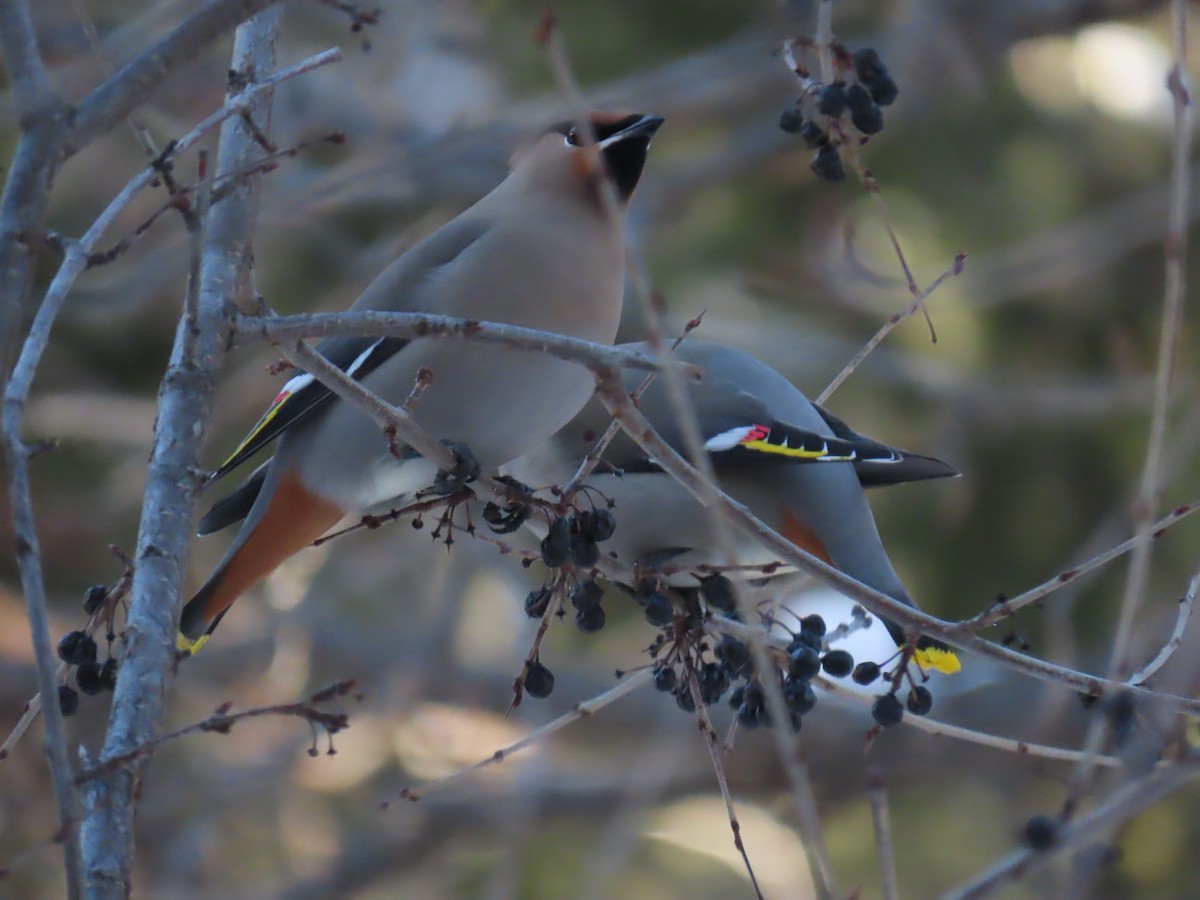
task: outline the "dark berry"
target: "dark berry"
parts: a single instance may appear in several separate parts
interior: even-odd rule
[[[903,719],[903,708],[897,697],[893,694],[887,694],[877,698],[873,704],[872,714],[876,723],[885,728],[898,724]]]
[[[812,614],[804,617],[801,621],[801,630],[815,634],[818,637],[823,638],[827,632],[827,626],[822,616],[816,614]]]
[[[846,95],[847,106],[852,113],[859,112],[870,108],[875,104],[868,90],[864,87],[860,85],[853,85],[847,90]]]
[[[757,717],[758,723],[761,727],[768,728],[773,727],[773,720],[768,710],[764,706],[757,708]]]
[[[828,86],[821,93],[818,108],[819,112],[829,117],[839,117],[846,109],[846,93],[845,86],[839,82]]]
[[[827,146],[829,145],[829,138],[827,132],[816,123],[810,120],[805,122],[799,133],[804,140],[808,148],[812,149]]]
[[[729,706],[734,709],[736,709],[742,705],[745,695],[745,690],[744,686],[737,686],[730,694],[728,701]]]
[[[842,182],[845,178],[845,172],[838,150],[830,145],[821,148],[816,155],[811,165],[812,170],[820,179],[832,182]]]
[[[673,605],[667,596],[659,592],[654,592],[646,599],[644,607],[645,616],[649,624],[658,627],[663,627],[672,623],[674,612]]]
[[[933,700],[931,692],[925,686],[917,685],[912,688],[909,692],[906,699],[906,704],[908,711],[915,715],[922,716],[926,715],[932,710]]]
[[[853,126],[864,135],[873,135],[882,130],[884,124],[882,111],[879,106],[872,104],[869,108],[852,112],[851,119]]]
[[[677,681],[676,673],[674,669],[669,667],[664,667],[655,671],[654,676],[654,685],[656,689],[662,692],[668,692],[673,691],[676,685]]]
[[[899,95],[898,87],[890,75],[883,74],[869,84],[869,91],[876,104],[882,107],[893,104]]]
[[[1029,847],[1034,850],[1040,851],[1049,849],[1055,844],[1058,838],[1059,824],[1051,817],[1039,814],[1032,817],[1026,822],[1022,830],[1022,841]]]
[[[73,715],[77,711],[79,704],[79,695],[77,691],[70,687],[65,685],[60,685],[58,691],[58,698],[62,713],[64,717]]]
[[[745,686],[745,702],[755,708],[762,706],[765,701],[764,689],[759,681],[750,681]]]
[[[778,124],[780,129],[787,133],[793,134],[798,133],[805,124],[806,120],[798,109],[793,107],[785,110],[781,115]]]
[[[571,535],[569,549],[569,556],[572,563],[579,569],[590,569],[595,566],[599,558],[599,549],[597,543],[588,535],[581,532],[576,532]]]
[[[546,586],[528,593],[524,605],[525,613],[531,618],[541,618],[545,613],[549,603],[553,595],[553,591]]]
[[[541,543],[541,553],[543,562],[550,568],[562,566],[570,557],[572,547],[571,532],[571,519],[567,517],[561,517],[552,522],[547,535]]]
[[[110,658],[101,666],[100,679],[102,689],[109,691],[115,690],[118,672],[118,663],[116,658]]]
[[[816,652],[820,652],[823,648],[823,643],[822,636],[814,632],[807,629],[802,629],[798,634],[794,635],[787,648],[789,653],[801,647],[806,647]]]
[[[815,692],[810,683],[799,681],[791,681],[784,685],[784,695],[789,711],[795,715],[801,716],[807,713],[816,705],[817,699]]]
[[[545,698],[552,693],[554,685],[554,677],[552,672],[540,662],[527,663],[524,679],[524,688],[529,695],[536,698]]]
[[[579,631],[586,633],[595,633],[604,628],[606,616],[603,607],[597,606],[587,609],[581,609],[577,612],[575,620]]]
[[[588,535],[594,542],[603,542],[611,538],[615,532],[616,524],[615,518],[609,510],[601,508],[583,512],[578,517],[580,531]]]
[[[709,705],[717,701],[730,686],[729,677],[723,666],[711,662],[704,664],[698,675],[701,697],[705,704]]]
[[[66,633],[59,642],[57,650],[59,657],[69,665],[78,665],[95,661],[97,654],[97,647],[95,641],[83,632],[78,630]]]
[[[760,724],[758,716],[759,707],[752,706],[744,702],[737,710],[737,719],[740,725],[749,729],[754,729],[758,728]]]
[[[695,702],[690,690],[686,684],[682,684],[674,694],[675,701],[678,707],[685,712],[690,713],[696,711]]]
[[[571,591],[570,598],[572,604],[576,609],[581,611],[594,609],[600,606],[603,595],[603,589],[593,580],[586,580],[581,582]]]
[[[887,69],[879,56],[878,52],[872,48],[866,47],[855,52],[853,56],[853,62],[856,74],[861,81],[870,82],[882,75],[886,75]]]
[[[94,662],[79,664],[76,673],[76,681],[79,691],[86,695],[93,696],[98,694],[104,689],[101,680],[101,666]]]
[[[853,681],[858,684],[864,686],[872,683],[879,678],[881,671],[880,666],[876,663],[867,661],[860,663],[853,669],[852,676]]]
[[[746,644],[730,635],[725,635],[719,644],[714,648],[714,652],[731,676],[736,677],[744,672],[750,661],[750,651]]]
[[[69,664],[74,664],[76,661],[76,656],[78,652],[79,646],[87,637],[85,633],[80,630],[65,633],[58,643],[57,648],[58,655],[61,660]]]
[[[701,593],[708,607],[726,613],[736,609],[736,599],[734,585],[728,578],[722,575],[712,575],[704,579],[700,584]]]
[[[86,615],[90,615],[96,612],[106,600],[108,591],[104,584],[90,586],[85,593],[83,601],[83,607]]]
[[[822,667],[826,674],[838,678],[843,678],[851,674],[855,667],[853,657],[848,651],[838,649],[829,651],[822,659]]]
[[[788,675],[795,681],[804,682],[811,680],[820,670],[821,666],[819,654],[809,646],[799,646],[789,654]]]

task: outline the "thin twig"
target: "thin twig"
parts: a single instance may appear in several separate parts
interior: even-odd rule
[[[621,429],[619,423],[612,421],[604,433],[589,448],[576,472],[567,483],[561,486],[561,495],[566,499],[570,499],[582,484],[592,473],[600,462],[604,453]],[[686,324],[683,330],[671,346],[671,353],[675,351],[689,334],[700,325],[704,315],[703,312]],[[630,395],[632,401],[637,404],[655,380],[656,373],[651,371]]]
[[[473,773],[489,766],[501,763],[516,752],[534,744],[580,719],[589,717],[617,700],[649,682],[653,676],[651,669],[645,668],[629,674],[612,688],[588,701],[578,703],[568,712],[554,720],[532,731],[517,741],[496,751],[487,758],[427,784],[419,789],[405,788],[396,796],[388,800],[381,801],[381,808],[386,808],[399,800],[404,799],[416,802],[436,791],[440,791]]]
[[[709,716],[699,686],[694,668],[688,667],[686,671],[688,686],[695,707],[699,730],[708,749],[719,788],[726,810],[735,848],[739,853],[746,871],[758,900],[763,900],[763,895],[747,852],[725,774],[723,762],[721,758],[721,743]],[[783,728],[789,727],[786,720],[777,726]]]
[[[918,310],[923,308],[924,301],[948,278],[958,276],[963,272],[967,253],[960,252],[949,267],[923,291],[919,291],[917,295],[905,309],[891,316],[820,394],[816,400],[816,404],[826,404],[829,398],[841,385],[890,333],[899,324]]]
[[[1042,583],[1000,603],[994,604],[982,613],[961,623],[975,630],[981,630],[996,624],[1022,608],[1038,601],[1062,587],[1120,557],[1137,546],[1139,539],[1135,536],[1099,554],[1076,566],[1072,566]],[[1169,528],[1200,509],[1200,500],[1176,507],[1172,512],[1152,524],[1149,531],[1149,540],[1156,540]]]
[[[1134,623],[1145,593],[1151,548],[1148,539],[1160,490],[1160,472],[1166,436],[1167,416],[1186,289],[1186,247],[1188,227],[1189,163],[1192,129],[1192,107],[1187,76],[1187,1],[1173,0],[1175,56],[1168,80],[1174,111],[1174,139],[1172,147],[1172,187],[1164,249],[1165,282],[1153,408],[1139,493],[1134,505],[1135,533],[1140,540],[1131,557],[1125,592],[1110,660],[1109,677],[1124,678],[1131,668],[1127,653]]]
[[[1192,124],[1192,108],[1187,75],[1187,1],[1172,0],[1174,59],[1166,84],[1173,100],[1174,122],[1170,204],[1164,246],[1165,281],[1153,407],[1140,486],[1133,510],[1136,543],[1131,555],[1122,604],[1107,669],[1108,678],[1115,681],[1126,680],[1132,672],[1130,644],[1147,585],[1151,551],[1150,535],[1159,497],[1170,395],[1186,289],[1186,247],[1188,224],[1189,164]],[[1063,810],[1072,815],[1093,785],[1094,765],[1086,759],[1078,765],[1069,784]],[[1094,717],[1085,740],[1085,750],[1098,753],[1108,728],[1107,716]]]
[[[1133,673],[1128,680],[1130,684],[1143,685],[1161,669],[1170,659],[1182,642],[1191,614],[1197,593],[1200,588],[1200,571],[1192,576],[1184,596],[1179,601],[1175,625],[1170,636],[1156,656],[1140,669]]]
[[[911,727],[936,737],[944,737],[1018,756],[1058,762],[1079,762],[1084,756],[1082,751],[1025,741],[1020,739],[991,734],[980,730],[955,725],[927,716],[905,715],[901,722],[901,727]],[[851,688],[836,679],[821,677],[818,682],[826,691],[867,707],[875,701],[875,696]],[[1096,757],[1097,764],[1109,768],[1119,768],[1124,764],[1118,757],[1103,755]],[[716,627],[737,636],[745,626],[722,619]],[[783,648],[785,643],[779,640],[778,647]]]
[[[736,565],[735,544],[727,525],[716,510],[715,495],[719,493],[711,462],[706,451],[694,408],[686,391],[682,369],[662,340],[657,305],[645,270],[633,247],[626,250],[629,275],[635,297],[644,315],[648,342],[660,367],[660,374],[688,456],[701,473],[699,484],[702,503],[711,512],[719,553],[725,563]],[[795,736],[790,729],[781,728],[773,730],[780,760],[791,784],[803,843],[818,892],[822,898],[835,896],[837,892],[806,767],[799,762]],[[573,108],[583,111],[586,106],[557,33],[552,29],[546,42],[558,84]],[[767,708],[777,721],[788,721],[787,708],[779,686],[766,674],[762,679]],[[770,660],[761,638],[756,634],[749,641],[752,658],[764,673],[769,671]],[[735,590],[736,603],[745,617],[754,613],[742,591]],[[611,185],[606,183],[602,194],[609,209],[615,209],[615,195]]]
[[[817,9],[816,28],[814,34],[814,39],[818,55],[820,79],[825,84],[831,84],[836,80],[833,63],[833,46],[834,37],[832,21],[833,17],[833,0],[818,0]]]
[[[218,707],[211,716],[163,735],[158,736],[119,755],[107,758],[100,764],[80,772],[75,779],[78,785],[103,777],[128,766],[132,763],[149,757],[161,746],[195,733],[211,733],[228,734],[239,721],[273,715],[298,717],[324,730],[331,739],[327,755],[333,755],[332,736],[349,726],[348,716],[341,713],[331,713],[317,708],[322,704],[351,695],[359,701],[363,696],[355,693],[356,681],[346,680],[317,691],[302,701],[254,708],[234,713],[229,712],[232,704],[227,702]],[[318,755],[315,741],[309,752],[310,757]]]
[[[210,0],[160,40],[127,63],[111,78],[99,85],[78,103],[62,153],[64,159],[73,155],[97,137],[124,121],[130,112],[143,103],[171,72],[195,57],[222,36],[279,0]]]
[[[979,876],[943,894],[941,900],[978,900],[1010,886],[1020,879],[1107,833],[1136,816],[1200,776],[1200,764],[1191,761],[1165,766],[1130,782],[1115,792],[1093,811],[1062,827],[1052,848],[1048,850],[1025,849],[1013,851]]]
[[[662,364],[645,354],[522,326],[416,312],[389,312],[374,310],[357,310],[352,312],[303,314],[284,316],[241,316],[234,329],[240,338],[265,340],[273,344],[291,344],[302,338],[337,336],[350,336],[458,339],[501,344],[524,350],[547,353],[558,358],[586,366],[594,372],[612,367],[660,372]],[[699,377],[701,371],[698,367],[682,364],[685,375],[692,378]]]
[[[872,822],[882,878],[883,895],[886,900],[899,900],[899,894],[893,835],[891,825],[887,791],[882,772],[877,768],[872,767],[867,774],[867,793],[872,815]]]

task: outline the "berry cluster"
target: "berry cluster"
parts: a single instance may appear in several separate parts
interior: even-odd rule
[[[595,566],[599,558],[598,544],[611,538],[615,531],[616,521],[610,510],[598,508],[556,518],[551,524],[549,530],[540,547],[543,562],[549,568],[558,568],[569,562],[578,569],[587,570]]]
[[[923,685],[915,683],[907,667],[894,673],[884,674],[880,665],[873,662],[863,662],[853,668],[851,677],[857,684],[865,686],[873,683],[883,675],[892,680],[892,686],[889,692],[877,698],[873,707],[872,714],[877,724],[884,728],[894,726],[902,720],[905,707],[912,715],[925,716],[932,710],[933,699],[931,692]],[[897,694],[905,677],[911,684],[903,707],[900,702]]]
[[[74,670],[73,674],[75,687],[65,683],[59,686],[59,703],[64,716],[73,715],[78,709],[80,693],[90,696],[115,689],[119,665],[117,659],[111,655],[111,645],[116,635],[108,634],[108,657],[102,664],[98,659],[98,646],[94,638],[85,630],[74,630],[65,634],[58,643],[57,652],[60,659]],[[88,588],[83,601],[85,613],[91,617],[100,610],[108,596],[108,588],[102,584]]]
[[[843,47],[834,46],[834,61],[837,80],[827,86],[814,81],[796,102],[780,116],[779,127],[786,132],[800,135],[809,148],[817,150],[811,166],[814,173],[824,180],[835,182],[844,180],[845,172],[838,147],[850,138],[844,123],[848,113],[850,124],[865,140],[881,131],[884,125],[882,107],[892,104],[898,96],[898,88],[876,51],[871,48],[862,48],[851,55]]]
[[[678,706],[686,712],[693,712],[696,707],[690,679],[695,679],[696,692],[705,705],[715,703],[729,690],[729,704],[736,712],[739,725],[746,728],[770,727],[775,723],[767,709],[764,684],[752,661],[749,647],[741,640],[726,633],[714,644],[704,637],[702,628],[696,627],[696,633],[680,632],[677,620],[674,640],[664,632],[650,649],[652,657],[663,656],[655,665],[654,684],[660,691],[672,693]],[[789,724],[795,731],[801,727],[802,718],[816,706],[817,697],[811,682],[822,671],[829,677],[847,677],[855,667],[851,655],[843,650],[832,650],[825,647],[826,624],[819,615],[804,617],[788,646],[786,660],[772,675],[782,692],[789,714]]]

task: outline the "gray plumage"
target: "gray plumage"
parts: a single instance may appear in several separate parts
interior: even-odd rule
[[[687,339],[673,355],[704,370],[703,378],[688,388],[705,441],[745,426],[760,425],[852,440],[865,454],[892,461],[815,462],[767,452],[712,452],[719,487],[779,532],[797,531],[785,519],[790,515],[816,538],[831,563],[845,573],[903,603],[914,605],[888,558],[865,495],[864,484],[885,484],[958,474],[944,462],[894,449],[862,436],[814,404],[780,374],[748,354],[721,344]],[[648,560],[687,567],[722,563],[712,517],[687,490],[652,464],[638,445],[622,431],[603,458],[622,473],[598,469],[587,483],[615,502],[616,533],[602,548],[628,563]],[[566,481],[573,474],[589,445],[584,435],[600,435],[612,419],[596,398],[561,432],[550,441],[506,467],[508,473],[534,487]],[[669,444],[685,455],[685,447],[661,377],[644,394],[638,407]],[[735,538],[738,564],[760,564],[776,561],[772,553],[730,527]],[[628,370],[622,380],[628,391],[638,387],[645,375]],[[697,584],[689,574],[671,578],[680,586]],[[624,346],[650,352],[643,343]]]
[[[573,130],[550,132],[517,158],[510,176],[482,200],[398,258],[365,290],[352,309],[420,311],[520,325],[607,344],[613,341],[619,321],[624,278],[624,206],[640,174],[650,139],[662,120],[658,117],[597,114],[593,121],[600,140],[597,148],[581,148]],[[414,454],[393,455],[381,430],[365,412],[336,399],[303,372],[284,386],[288,396],[217,473],[223,476],[276,437],[279,445],[265,471],[256,472],[205,517],[200,530],[207,532],[246,517],[236,540],[207,583],[185,609],[181,629],[186,644],[211,630],[236,596],[326,529],[337,512],[358,512],[429,486],[437,467]],[[586,368],[541,353],[479,343],[427,338],[408,341],[335,338],[322,341],[317,349],[388,402],[400,405],[409,395],[422,368],[433,373],[413,412],[416,422],[436,438],[467,445],[484,472],[491,472],[560,429],[588,399],[594,383]],[[601,201],[601,165],[609,170],[620,194],[615,209]],[[288,515],[280,513],[280,491],[288,491]],[[261,567],[238,556],[263,554]],[[238,576],[223,584],[232,567]]]

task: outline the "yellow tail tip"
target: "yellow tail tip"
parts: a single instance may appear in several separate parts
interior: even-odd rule
[[[930,646],[917,649],[914,655],[914,660],[922,670],[932,670],[949,675],[961,671],[962,665],[956,654],[948,648]]]
[[[190,638],[181,633],[177,633],[176,649],[180,652],[189,655],[194,655],[203,647],[210,635],[206,633],[195,639]]]

